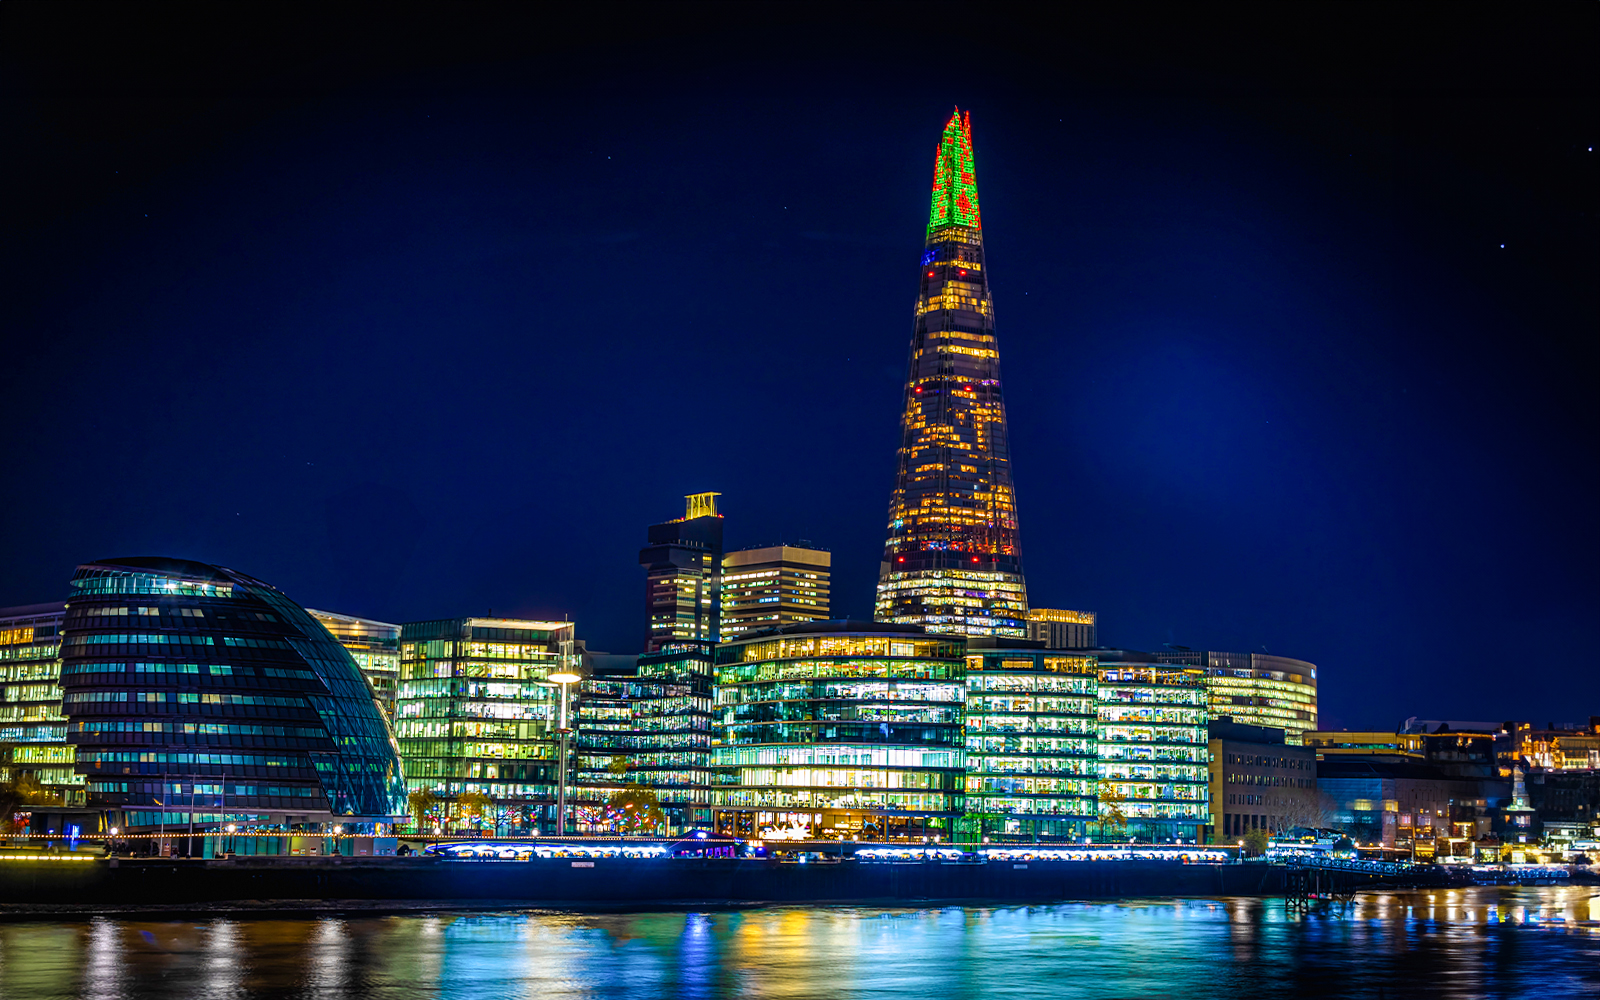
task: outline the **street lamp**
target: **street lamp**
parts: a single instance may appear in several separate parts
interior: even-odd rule
[[[557,732],[558,736],[558,783],[557,834],[563,837],[566,833],[566,812],[568,756],[568,742],[570,731],[568,714],[569,698],[569,686],[581,680],[580,676],[574,673],[565,671],[548,674],[548,680],[560,685],[561,695]]]

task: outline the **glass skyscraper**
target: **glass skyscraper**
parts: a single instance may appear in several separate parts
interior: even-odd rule
[[[921,626],[932,632],[1026,637],[1028,607],[1020,557],[1017,519],[995,328],[973,164],[970,117],[957,111],[947,123],[937,152],[930,215],[920,267],[895,486],[889,509],[888,534],[878,585],[875,616],[879,621]]]
[[[136,556],[80,566],[71,583],[61,654],[67,740],[77,748],[76,769],[87,777],[89,803],[110,810],[109,824],[137,830],[191,823],[198,832],[232,822],[295,830],[336,822],[348,833],[380,833],[405,812],[405,790],[393,736],[370,687],[345,649],[307,612],[270,585],[229,569],[178,559]]]

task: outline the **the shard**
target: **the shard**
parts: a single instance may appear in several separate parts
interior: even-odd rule
[[[921,625],[930,631],[976,635],[1026,636],[1027,601],[1019,550],[1018,526],[994,316],[974,171],[970,115],[956,111],[947,124],[937,151],[930,214],[920,268],[895,486],[889,509],[888,534],[877,591],[875,616],[879,621]]]

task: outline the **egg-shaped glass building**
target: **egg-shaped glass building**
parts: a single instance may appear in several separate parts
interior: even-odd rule
[[[249,829],[313,830],[337,823],[343,833],[381,833],[406,812],[405,789],[394,738],[374,693],[347,650],[305,610],[269,584],[226,568],[178,559],[136,556],[81,565],[73,578],[63,629],[62,684],[68,741],[77,747],[77,769],[86,776],[90,804],[107,809],[107,823],[128,832],[185,829],[217,831],[230,824]]]

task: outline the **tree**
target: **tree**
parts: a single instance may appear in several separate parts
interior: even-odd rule
[[[617,817],[614,821],[620,833],[656,833],[666,825],[666,815],[660,806],[658,793],[640,783],[626,781],[626,776],[630,763],[625,757],[616,757],[608,766],[609,773],[623,782],[623,787],[613,792],[608,798],[608,808]]]
[[[1269,839],[1267,831],[1258,828],[1247,831],[1242,838],[1244,854],[1249,857],[1256,857],[1265,853],[1269,846]]]
[[[1117,829],[1125,831],[1127,826],[1127,818],[1122,807],[1127,798],[1116,785],[1109,780],[1101,779],[1097,786],[1099,824],[1100,836],[1104,838],[1106,826],[1108,822]]]
[[[1336,809],[1336,804],[1328,794],[1315,789],[1295,789],[1282,799],[1280,820],[1283,831],[1297,828],[1326,829]]]
[[[427,816],[436,807],[438,800],[431,790],[425,789],[417,789],[408,794],[408,807],[419,832],[424,830]]]
[[[457,809],[465,817],[474,821],[478,828],[481,835],[483,818],[492,811],[495,805],[493,799],[480,790],[471,790],[458,795],[456,802]]]

